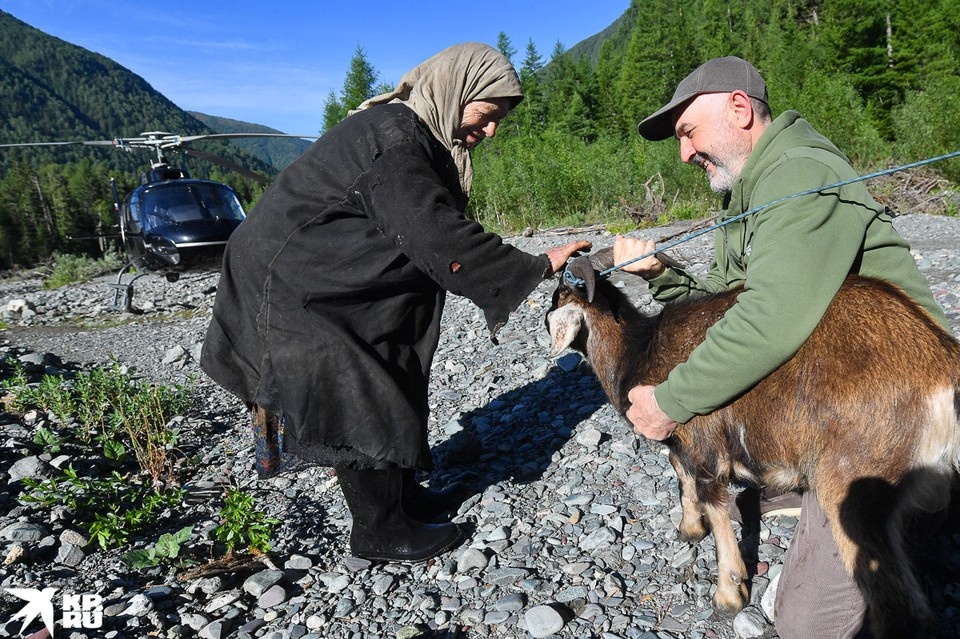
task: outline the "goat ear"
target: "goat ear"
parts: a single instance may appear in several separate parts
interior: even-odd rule
[[[596,271],[590,259],[586,256],[582,256],[571,261],[567,268],[570,273],[583,281],[586,292],[587,302],[592,303],[595,290]]]
[[[571,304],[551,311],[547,317],[547,324],[551,338],[550,357],[555,357],[571,345],[581,328],[583,320],[582,311],[575,305]]]

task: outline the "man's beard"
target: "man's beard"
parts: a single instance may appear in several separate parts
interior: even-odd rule
[[[726,120],[722,120],[719,139],[722,140],[722,159],[715,154],[696,153],[692,161],[706,171],[705,162],[710,162],[714,167],[714,174],[707,173],[710,186],[714,192],[725,194],[731,192],[752,150],[750,142],[738,134],[735,128]]]
[[[725,194],[731,192],[736,181],[739,176],[739,170],[735,173],[726,161],[720,161],[714,156],[697,153],[692,160],[693,163],[699,166],[706,171],[705,163],[710,162],[714,167],[714,173],[707,173],[708,180],[711,188],[714,192]]]

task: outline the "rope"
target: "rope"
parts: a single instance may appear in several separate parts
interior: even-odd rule
[[[598,277],[607,277],[613,272],[621,269],[628,265],[679,245],[707,233],[718,229],[756,213],[768,207],[794,198],[818,193],[856,183],[935,163],[944,160],[960,157],[960,151],[954,151],[943,155],[888,169],[828,185],[796,193],[773,200],[711,226],[705,228],[658,247],[654,250],[620,264],[615,265],[598,273]],[[582,288],[585,284],[583,280],[565,268],[563,278],[569,285]]]

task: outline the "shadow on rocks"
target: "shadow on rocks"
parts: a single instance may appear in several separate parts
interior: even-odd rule
[[[433,476],[440,487],[456,481],[469,487],[468,493],[480,494],[488,487],[503,481],[525,484],[540,479],[553,460],[553,455],[571,438],[579,424],[608,402],[590,367],[582,362],[578,367],[575,363],[566,370],[553,367],[544,378],[502,394],[481,407],[463,414],[459,420],[462,429],[433,448],[436,469]]]

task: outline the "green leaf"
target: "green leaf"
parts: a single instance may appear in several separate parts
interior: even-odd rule
[[[122,561],[133,568],[138,569],[149,567],[153,567],[159,564],[159,559],[154,548],[150,548],[142,550],[134,550],[127,553],[122,556]]]
[[[173,537],[176,542],[181,544],[187,542],[190,538],[192,534],[192,526],[187,526],[174,533]]]
[[[103,442],[103,451],[106,458],[112,461],[122,461],[126,455],[126,448],[120,441],[113,439],[108,439]]]
[[[161,556],[167,558],[174,558],[178,556],[180,544],[175,539],[173,535],[169,534],[162,534],[159,538],[156,544],[156,553]]]

